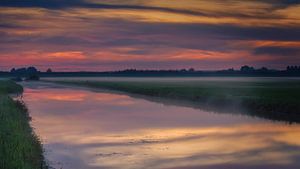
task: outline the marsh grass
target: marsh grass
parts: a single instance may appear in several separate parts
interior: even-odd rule
[[[95,88],[101,88],[148,96],[158,97],[171,99],[188,101],[201,108],[218,112],[228,112],[232,113],[237,112],[253,116],[261,117],[273,120],[292,122],[300,122],[300,81],[296,80],[262,81],[258,80],[250,81],[197,81],[187,82],[179,81],[175,82],[161,81],[149,81],[145,82],[141,81],[74,81],[56,81],[56,82],[66,84],[78,85]]]
[[[36,169],[47,168],[44,163],[43,156],[43,152],[41,144],[38,138],[34,133],[29,123],[30,119],[27,109],[25,105],[22,101],[15,101],[7,95],[15,93],[20,93],[23,91],[23,87],[11,81],[0,81],[0,169]]]
[[[23,87],[10,80],[0,80],[0,94],[4,95],[11,94],[16,94],[20,93],[19,94],[23,92]]]

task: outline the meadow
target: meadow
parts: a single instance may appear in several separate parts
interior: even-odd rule
[[[47,168],[44,162],[43,154],[43,150],[40,141],[33,131],[30,125],[30,118],[28,114],[28,110],[23,102],[18,100],[14,100],[8,95],[15,94],[21,94],[23,90],[22,86],[17,84],[12,81],[1,80],[0,83],[0,169],[43,169]]]
[[[206,80],[186,81],[182,80],[178,81],[156,80],[111,80],[66,80],[53,80],[58,83],[83,86],[93,88],[98,88],[124,92],[137,95],[155,97],[177,101],[187,102],[194,107],[220,113],[239,113],[278,121],[293,122],[300,122],[300,79],[286,79],[276,78],[278,79],[273,79],[231,80]]]

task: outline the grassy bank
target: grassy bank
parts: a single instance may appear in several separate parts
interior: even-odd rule
[[[191,103],[196,107],[217,112],[234,113],[240,113],[276,120],[292,122],[300,122],[300,80],[252,80],[246,81],[233,80],[225,81],[227,80],[216,81],[212,80],[204,81],[127,81],[74,81],[61,80],[56,82],[67,84],[77,85],[95,88],[101,88],[126,92],[134,94],[164,98],[175,100],[187,101]]]
[[[29,124],[30,118],[28,115],[28,111],[26,107],[23,103],[19,101],[15,101],[7,95],[11,94],[22,93],[23,91],[23,87],[11,81],[0,81],[0,169],[38,169],[45,168],[44,163],[41,144],[37,136],[33,133],[32,129]]]

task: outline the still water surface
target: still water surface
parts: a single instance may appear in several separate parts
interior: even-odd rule
[[[45,83],[28,83],[23,83],[25,90],[23,98],[27,105],[33,119],[32,124],[37,134],[41,137],[45,150],[45,155],[51,166],[60,169],[181,169],[226,169],[230,168],[237,169],[295,169],[300,168],[300,125],[292,125],[252,118],[247,116],[213,113],[191,108],[163,104],[130,97],[124,94],[118,94],[105,91],[94,91],[82,88],[68,87]]]

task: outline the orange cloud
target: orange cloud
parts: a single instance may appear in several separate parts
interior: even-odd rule
[[[88,58],[84,55],[84,53],[80,51],[65,51],[63,52],[59,52],[47,53],[44,55],[41,56],[44,57],[47,59],[66,59],[79,60]]]

